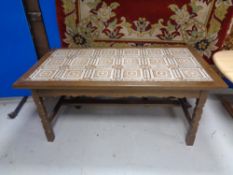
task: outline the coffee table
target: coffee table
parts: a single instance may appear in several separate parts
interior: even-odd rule
[[[112,97],[116,98],[129,97],[154,97],[163,99],[166,98],[175,98],[181,106],[190,125],[186,138],[187,145],[193,145],[205,102],[206,102],[208,91],[227,87],[223,81],[203,59],[190,47],[182,46],[180,47],[137,48],[100,48],[78,49],[59,49],[48,52],[45,56],[13,85],[17,88],[27,88],[32,90],[32,95],[38,111],[48,141],[53,141],[55,137],[51,122],[58,111],[64,100],[70,97]],[[45,103],[46,97],[60,97],[51,114],[48,114]],[[196,98],[196,104],[191,115],[185,102],[187,98]]]

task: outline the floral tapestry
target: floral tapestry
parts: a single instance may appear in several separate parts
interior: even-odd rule
[[[226,38],[224,44],[224,49],[227,50],[233,50],[233,19],[232,22],[232,26],[230,32],[229,30],[229,34]]]
[[[82,47],[135,47],[140,46],[151,47],[161,45],[168,45],[187,44],[192,46],[210,63],[212,63],[211,57],[214,52],[222,48],[231,19],[233,15],[233,0],[180,0],[178,1],[170,0],[86,0],[57,0],[57,16],[63,47],[69,47],[73,48]]]

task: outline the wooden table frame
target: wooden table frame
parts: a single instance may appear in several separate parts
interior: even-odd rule
[[[27,77],[41,64],[45,61],[52,52],[47,54],[28,72],[17,81],[14,85],[14,87],[21,88],[27,88],[32,89],[32,95],[38,111],[48,141],[53,141],[55,137],[51,122],[58,111],[65,97],[77,97],[81,96],[92,97],[125,97],[156,97],[165,98],[174,97],[178,99],[187,118],[190,125],[186,138],[187,145],[193,145],[195,140],[204,105],[207,99],[208,90],[226,88],[227,86],[208,64],[191,48],[189,48],[198,61],[211,77],[214,81],[198,82],[110,82],[76,81],[65,81],[67,82],[55,81],[50,82],[42,81],[33,82],[27,80]],[[61,97],[50,116],[48,113],[44,101],[46,97]],[[184,103],[184,98],[196,98],[196,103],[192,115],[189,112],[187,107]]]

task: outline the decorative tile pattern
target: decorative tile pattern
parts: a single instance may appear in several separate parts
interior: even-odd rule
[[[110,81],[213,81],[207,73],[201,66],[192,54],[187,48],[128,48],[116,49],[112,48],[108,49],[60,49],[53,52],[44,63],[43,63],[27,78],[32,81]]]

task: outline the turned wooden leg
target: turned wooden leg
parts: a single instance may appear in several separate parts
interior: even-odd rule
[[[186,144],[190,146],[192,146],[194,143],[195,139],[199,124],[199,120],[200,121],[203,109],[205,103],[207,98],[207,93],[205,92],[200,92],[200,96],[197,98],[196,102],[196,106],[195,106],[191,121],[189,130],[186,137]]]
[[[41,120],[46,136],[48,141],[53,141],[55,137],[52,126],[51,127],[51,123],[48,117],[48,114],[46,108],[44,104],[43,98],[39,96],[35,91],[34,93],[33,91],[32,96],[37,107],[37,110]]]

